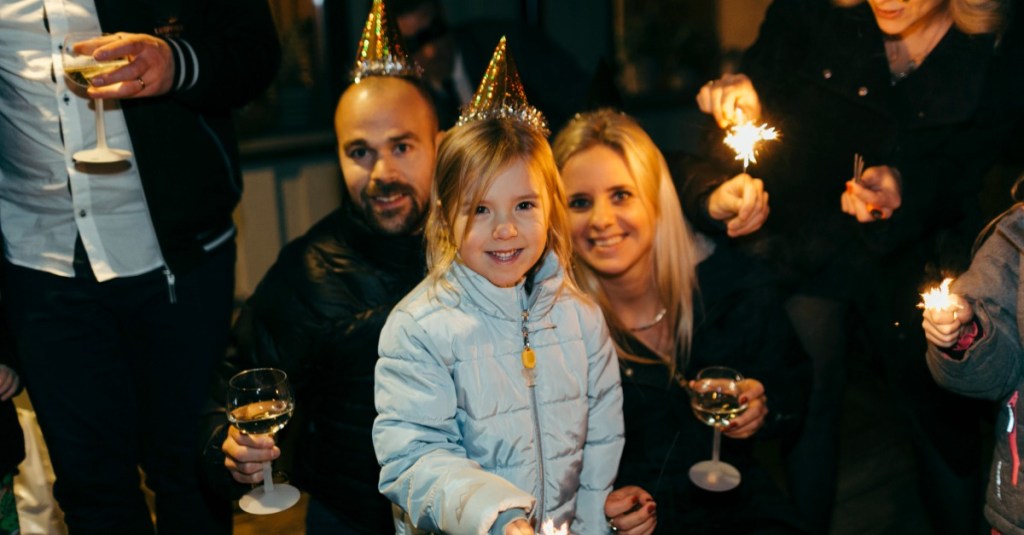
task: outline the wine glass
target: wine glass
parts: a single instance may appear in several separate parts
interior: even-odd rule
[[[691,405],[697,418],[714,429],[712,460],[699,462],[692,466],[689,472],[690,478],[697,486],[710,491],[728,491],[739,485],[741,478],[739,471],[731,465],[719,460],[721,436],[721,429],[747,409],[747,405],[739,403],[740,393],[738,384],[743,380],[743,375],[729,367],[713,366],[702,369],[696,377],[691,388]]]
[[[227,402],[228,420],[244,435],[266,434],[272,436],[286,425],[294,409],[294,401],[291,387],[285,372],[272,368],[258,368],[240,372],[231,378],[228,385]],[[263,462],[263,486],[255,488],[239,500],[241,510],[254,514],[271,514],[287,509],[298,501],[300,494],[295,487],[282,483],[274,484],[270,461]]]
[[[87,88],[95,77],[115,70],[129,63],[127,57],[101,62],[92,57],[92,52],[95,47],[81,46],[83,42],[102,37],[103,33],[98,32],[77,32],[67,34],[63,42],[62,51],[63,70],[67,78],[79,87]],[[75,162],[92,164],[122,162],[130,158],[130,151],[107,147],[103,110],[103,99],[95,98],[94,103],[97,144],[95,148],[77,151],[73,155]]]

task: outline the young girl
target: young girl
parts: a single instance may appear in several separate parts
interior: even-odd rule
[[[429,276],[393,310],[381,334],[376,375],[377,418],[373,430],[375,450],[382,466],[380,488],[404,513],[396,522],[399,534],[417,529],[454,534],[533,534],[546,520],[569,527],[573,533],[605,533],[608,529],[602,506],[611,489],[623,444],[621,393],[614,351],[599,308],[582,297],[567,270],[571,255],[564,196],[550,148],[541,131],[511,115],[470,121],[449,131],[440,146],[432,196],[433,208],[426,226]]]
[[[943,310],[924,309],[923,327],[928,342],[927,363],[935,380],[945,388],[966,396],[997,401],[1002,404],[995,426],[995,446],[984,513],[995,534],[1024,534],[1024,481],[1020,481],[1023,438],[1018,438],[1022,431],[1019,393],[1024,387],[1024,368],[1021,357],[1024,352],[1024,332],[1021,322],[1024,317],[1024,287],[1021,283],[1021,265],[1024,258],[1024,203],[1018,202],[988,227],[992,232],[977,251],[968,270],[951,284],[953,306]]]

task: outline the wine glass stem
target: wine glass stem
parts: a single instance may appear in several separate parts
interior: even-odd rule
[[[712,462],[716,464],[719,462],[720,449],[721,437],[721,432],[716,426],[714,429],[713,447],[712,456]]]
[[[268,494],[274,491],[273,475],[272,470],[271,462],[267,461],[267,462],[262,463],[262,469],[264,480],[264,494]]]
[[[97,141],[97,149],[106,149],[108,148],[106,140],[103,105],[103,99],[94,99],[95,118]]]

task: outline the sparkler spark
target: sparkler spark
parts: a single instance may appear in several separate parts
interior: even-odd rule
[[[956,308],[960,308],[960,305],[954,302],[951,297],[949,290],[949,286],[954,279],[946,277],[938,287],[933,287],[925,293],[921,294],[923,301],[916,306],[925,310],[940,311],[948,311]]]
[[[756,163],[756,148],[758,143],[762,141],[770,141],[778,139],[778,133],[775,129],[764,124],[757,126],[750,122],[745,122],[731,127],[723,142],[737,153],[735,159],[744,161],[743,169],[745,173],[750,163]]]
[[[552,519],[548,519],[542,524],[542,528],[539,535],[568,535],[568,528],[566,523],[564,523],[559,527],[555,529]]]

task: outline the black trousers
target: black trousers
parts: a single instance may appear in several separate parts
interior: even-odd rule
[[[162,271],[98,283],[89,271],[72,279],[7,264],[2,297],[21,359],[25,382],[47,444],[56,476],[54,491],[71,533],[154,533],[154,526],[140,486],[139,466],[145,474],[147,486],[154,491],[159,534],[231,533],[231,507],[200,488],[198,474],[198,417],[216,366],[224,358],[230,326],[234,281],[235,245],[222,245],[202,266],[176,277],[176,302],[171,304],[168,282]]]

